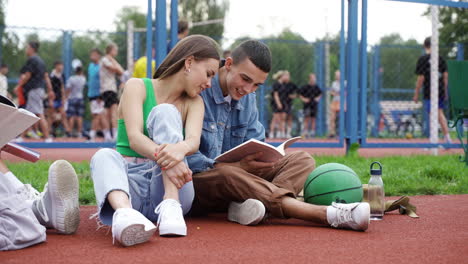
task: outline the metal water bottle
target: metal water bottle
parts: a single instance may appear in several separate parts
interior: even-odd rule
[[[378,162],[373,162],[370,166],[370,173],[371,177],[368,184],[368,200],[370,207],[371,212],[370,217],[371,220],[382,220],[383,218],[385,207],[385,199],[384,184],[382,178],[382,165]],[[374,164],[378,164],[378,169],[374,169]]]

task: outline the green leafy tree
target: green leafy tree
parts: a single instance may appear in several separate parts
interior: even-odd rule
[[[119,51],[117,59],[122,66],[126,67],[127,49],[127,34],[126,36],[127,29],[127,25],[128,21],[133,21],[135,28],[146,28],[146,14],[140,11],[139,7],[133,6],[125,6],[118,12],[114,21],[116,28],[116,32],[108,35],[111,41],[118,45]],[[145,51],[146,43],[145,38],[146,40],[145,34],[135,34],[136,37],[140,37],[140,49],[143,53]]]
[[[456,51],[455,44],[460,43],[464,45],[465,55],[464,53],[465,59],[468,58],[468,10],[465,8],[441,7],[439,9],[439,21],[442,25],[439,31],[439,54],[444,57],[448,59],[454,59],[456,56]],[[427,16],[430,20],[430,10],[429,7],[423,15]]]
[[[468,10],[463,8],[441,7],[439,13],[439,19],[442,26],[440,29],[440,34],[439,38],[441,46],[445,47],[453,45],[455,43],[460,43],[464,44],[465,51],[466,51],[468,51]],[[449,51],[445,50],[444,54],[449,58],[453,58],[456,56],[453,49]],[[465,52],[465,60],[468,56]]]
[[[179,15],[180,19],[185,19],[190,22],[197,22],[224,18],[226,13],[229,8],[229,2],[226,0],[186,0],[182,1],[179,1]],[[209,36],[216,39],[219,43],[224,32],[224,23],[218,23],[212,24],[192,27],[190,30],[190,34],[200,34]]]

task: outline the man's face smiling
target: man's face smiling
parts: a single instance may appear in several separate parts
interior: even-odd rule
[[[228,58],[226,61],[225,67],[227,71],[226,80],[226,85],[228,90],[228,94],[232,97],[233,100],[240,100],[244,96],[251,93],[256,91],[258,87],[264,83],[268,75],[256,66],[247,58],[242,61],[236,65],[233,65],[232,58]]]

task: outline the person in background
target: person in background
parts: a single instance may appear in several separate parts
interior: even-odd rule
[[[23,90],[25,100],[26,104],[25,109],[40,117],[39,124],[45,139],[46,144],[54,140],[49,135],[49,131],[48,124],[45,118],[43,98],[45,97],[45,90],[47,87],[47,97],[50,104],[55,98],[51,83],[44,61],[37,54],[40,44],[36,41],[32,41],[27,44],[25,52],[28,58],[25,65],[21,68],[20,72],[21,74],[17,85],[14,90],[16,91]],[[24,140],[20,137],[16,139],[18,143]]]
[[[116,77],[123,74],[124,70],[120,64],[115,59],[118,53],[118,46],[112,42],[106,48],[106,55],[101,58],[99,66],[100,90],[102,98],[104,102],[105,114],[105,123],[103,129],[105,141],[110,142],[114,142],[117,134],[117,110],[119,102]],[[111,134],[111,127],[112,129],[112,137]]]
[[[178,23],[178,29],[177,42],[178,42],[182,39],[188,36],[189,32],[189,24],[187,21],[183,20],[179,20]],[[168,40],[167,47],[167,53],[169,53],[172,48],[171,46],[171,42],[169,41]]]
[[[287,71],[280,70],[272,76],[275,81],[272,87],[271,99],[272,117],[271,124],[270,122],[269,137],[270,139],[279,138],[284,138],[284,127],[285,125],[283,112],[284,112],[283,106],[281,98],[285,91],[286,87],[283,81],[283,77]]]
[[[96,132],[100,130],[105,127],[104,112],[104,102],[101,98],[100,91],[99,66],[99,62],[103,53],[99,49],[95,48],[90,51],[90,59],[91,61],[88,67],[88,90],[87,94],[89,101],[90,107],[90,111],[92,115],[91,128],[89,134],[90,142],[94,142],[96,137]]]
[[[50,74],[50,78],[52,86],[55,96],[55,100],[53,100],[51,105],[50,100],[45,100],[44,104],[47,109],[47,117],[50,130],[51,128],[52,135],[56,136],[55,135],[54,123],[57,121],[62,124],[63,128],[65,129],[65,133],[67,137],[71,137],[71,130],[69,126],[65,110],[67,106],[67,100],[66,95],[64,90],[65,82],[65,77],[63,72],[64,68],[63,62],[57,60],[54,64],[54,68]]]
[[[0,67],[0,95],[7,97],[11,99],[12,96],[11,95],[8,91],[8,81],[6,76],[9,70],[7,65],[5,64],[1,64]]]
[[[147,76],[147,58],[146,56],[142,56],[135,62],[134,66],[134,70],[132,76],[132,77],[137,78],[146,78]],[[154,59],[155,57],[155,50],[153,47],[152,52],[152,67],[151,76],[154,74],[155,70],[155,66],[156,64]]]
[[[431,38],[427,37],[424,42],[425,55],[423,55],[418,59],[415,71],[417,78],[413,101],[418,102],[421,86],[423,89],[423,104],[425,113],[430,113],[431,105],[431,66],[430,62],[431,44]],[[439,56],[438,71],[438,102],[438,120],[442,130],[446,143],[452,143],[444,111],[446,101],[448,98],[448,75],[446,60]]]
[[[309,76],[309,83],[300,88],[299,95],[301,100],[304,104],[304,114],[305,118],[303,126],[303,130],[302,135],[306,138],[313,137],[315,132],[316,124],[316,118],[318,103],[321,97],[322,92],[320,88],[316,82],[316,76],[313,72]]]
[[[76,133],[71,135],[75,137],[82,137],[83,133],[82,125],[84,112],[84,102],[83,95],[84,87],[86,83],[86,79],[83,73],[82,66],[78,66],[75,70],[75,74],[71,76],[68,80],[66,84],[66,97],[68,98],[68,102],[67,115],[69,119],[69,123],[71,132],[76,124]]]
[[[286,133],[285,137],[287,138],[291,138],[292,125],[293,121],[293,111],[292,107],[293,99],[297,98],[297,93],[298,89],[297,85],[290,81],[290,74],[287,70],[287,72],[284,77],[284,82],[286,86],[286,94],[284,98],[282,98],[283,102],[283,104],[287,110],[285,113],[286,129]]]

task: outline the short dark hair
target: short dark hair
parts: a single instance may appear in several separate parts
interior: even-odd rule
[[[271,54],[270,50],[267,45],[259,41],[255,40],[248,40],[243,42],[233,50],[231,56],[233,60],[234,65],[238,64],[248,58],[253,64],[264,72],[269,73],[271,69]]]
[[[60,60],[58,60],[54,62],[54,67],[58,65],[64,65],[64,63]]]
[[[8,65],[4,63],[3,62],[0,66],[0,68],[8,68]]]
[[[100,55],[101,57],[103,55],[102,51],[98,48],[94,48],[92,49],[91,49],[90,53],[94,52]]]
[[[76,67],[75,72],[77,74],[81,74],[82,72],[82,68],[83,67],[80,66]]]
[[[426,48],[430,48],[431,46],[431,37],[427,37],[424,41],[424,47]]]
[[[27,43],[29,44],[28,45],[36,52],[38,52],[40,45],[38,41],[31,41]]]
[[[180,20],[179,22],[178,20],[178,34],[180,34],[186,31],[187,29],[188,31],[189,26],[188,22],[184,20]]]
[[[111,49],[118,48],[117,44],[113,43],[109,43],[106,47],[105,52],[106,50],[106,54],[108,54],[113,50]]]

